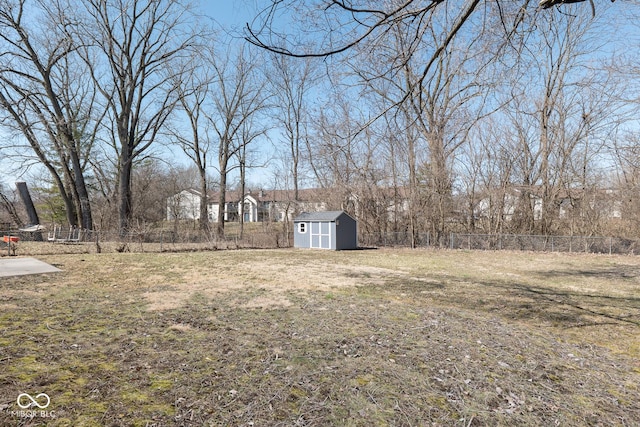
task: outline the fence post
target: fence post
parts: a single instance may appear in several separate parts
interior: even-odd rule
[[[613,254],[612,253],[612,238],[610,235],[609,240],[609,255]]]
[[[454,234],[452,231],[450,234],[450,249],[454,249]]]

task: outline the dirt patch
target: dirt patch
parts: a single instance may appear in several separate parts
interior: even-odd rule
[[[281,295],[276,294],[268,296],[261,296],[250,299],[249,301],[240,305],[245,308],[261,309],[272,308],[277,308],[279,307],[284,308],[289,307],[293,304],[285,295],[279,294]]]
[[[194,329],[191,325],[180,323],[172,325],[168,328],[171,330],[182,332],[188,332],[193,330]]]
[[[250,292],[262,289],[273,295],[257,297],[248,302],[241,303],[242,307],[253,308],[279,306],[285,307],[291,305],[286,295],[290,291],[329,291],[340,288],[384,283],[387,277],[398,274],[388,269],[364,266],[360,267],[340,265],[331,266],[321,263],[307,263],[303,265],[284,266],[275,264],[267,258],[239,265],[231,271],[217,268],[209,269],[203,268],[172,271],[181,278],[171,286],[154,286],[153,283],[162,284],[162,277],[148,277],[149,287],[142,295],[148,303],[148,310],[163,310],[174,309],[184,306],[195,294],[212,300],[224,293]]]

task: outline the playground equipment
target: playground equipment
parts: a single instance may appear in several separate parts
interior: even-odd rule
[[[64,229],[59,225],[54,225],[53,230],[48,232],[47,240],[51,242],[58,243],[77,243],[82,241],[83,235],[83,230],[79,228],[75,227],[69,227],[68,230]]]
[[[15,257],[15,253],[17,248],[17,242],[21,239],[17,236],[7,235],[5,235],[2,240],[7,246],[7,253],[9,256],[14,255]]]

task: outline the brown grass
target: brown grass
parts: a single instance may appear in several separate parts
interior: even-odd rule
[[[325,252],[297,250],[250,250],[167,254],[84,254],[40,257],[65,271],[59,274],[0,279],[0,425],[283,425],[457,425],[461,426],[500,425],[640,425],[640,259],[632,257],[531,253],[400,250]],[[49,394],[54,417],[20,418],[15,398],[21,393],[43,393]]]

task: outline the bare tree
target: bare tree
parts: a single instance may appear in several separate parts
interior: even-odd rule
[[[3,124],[25,139],[35,157],[48,171],[64,202],[68,223],[88,229],[93,229],[91,208],[85,176],[86,168],[96,135],[100,114],[96,109],[96,93],[90,82],[84,76],[86,69],[75,54],[79,47],[71,33],[76,27],[71,6],[64,2],[55,3],[35,1],[28,6],[26,1],[3,0],[0,4],[0,42],[3,50],[0,71],[0,108],[5,114]],[[18,155],[24,158],[25,152],[20,148]]]
[[[106,104],[112,125],[109,129],[111,146],[118,156],[117,175],[118,216],[120,233],[125,234],[129,228],[133,210],[132,203],[133,199],[131,186],[134,161],[151,147],[177,102],[176,86],[172,83],[176,81],[175,73],[182,71],[176,62],[180,57],[185,56],[193,45],[194,37],[188,29],[188,6],[179,1],[162,0],[149,2],[118,0],[88,0],[82,2],[84,13],[83,31],[79,36],[86,41],[87,46],[82,53],[86,63],[91,69],[91,75]]]
[[[248,169],[264,166],[268,162],[265,158],[261,161],[256,159],[257,154],[253,147],[258,139],[266,137],[266,134],[269,129],[267,125],[259,121],[259,114],[266,105],[266,98],[263,98],[253,105],[249,104],[244,106],[246,115],[248,114],[247,120],[243,122],[242,127],[239,133],[240,145],[236,153],[240,175],[240,194],[244,195],[247,184],[247,177],[246,173]],[[245,207],[244,200],[242,200],[240,214],[240,238],[244,235],[245,212]]]
[[[207,171],[209,155],[215,143],[212,126],[206,111],[211,108],[215,78],[210,72],[209,64],[215,61],[215,55],[212,49],[204,48],[191,59],[200,65],[189,66],[190,71],[177,81],[178,93],[180,110],[186,117],[189,129],[184,133],[180,127],[174,128],[171,132],[171,137],[194,164],[199,175],[198,186],[201,197],[199,216],[199,227],[206,237],[210,235],[208,204],[208,193],[209,189]],[[178,121],[183,117],[179,114]]]
[[[313,61],[308,58],[296,61],[286,56],[274,54],[270,56],[270,61],[273,72],[270,76],[270,83],[273,89],[275,100],[275,119],[282,129],[282,141],[286,145],[287,159],[290,166],[291,181],[293,186],[294,201],[299,200],[299,189],[301,178],[301,169],[303,158],[303,152],[308,131],[308,125],[309,109],[307,97],[312,88],[315,79]]]
[[[358,112],[353,100],[345,93],[334,87],[332,94],[318,110],[315,116],[311,136],[306,141],[308,161],[313,172],[315,179],[321,187],[334,190],[332,206],[336,208],[347,202],[350,191],[357,179],[359,166],[357,158],[359,138],[358,132],[362,127],[363,120],[358,116]]]
[[[485,111],[484,105],[487,92],[494,84],[486,70],[495,54],[502,46],[501,41],[493,42],[492,38],[478,39],[471,33],[460,35],[456,40],[448,42],[443,39],[445,35],[433,30],[434,26],[440,27],[453,18],[444,9],[431,15],[430,24],[416,23],[398,24],[387,37],[376,40],[376,52],[365,64],[363,60],[357,64],[358,75],[368,88],[382,98],[382,106],[387,105],[386,115],[392,115],[395,123],[403,126],[398,131],[404,138],[407,167],[411,235],[415,237],[417,232],[422,230],[431,232],[434,241],[443,246],[447,233],[446,226],[453,211],[453,159],[470,130]],[[448,43],[449,48],[435,59],[425,76],[423,67],[424,61],[432,56],[431,46],[439,46]],[[424,223],[419,224],[418,213],[423,215]],[[469,20],[468,25],[475,26],[480,24]],[[417,41],[427,49],[414,46]]]
[[[573,192],[585,193],[590,179],[587,175],[596,176],[594,159],[603,146],[601,141],[615,124],[617,105],[613,100],[618,91],[607,76],[608,72],[599,62],[594,52],[601,50],[604,42],[592,29],[599,23],[582,10],[577,9],[569,14],[557,14],[539,17],[538,26],[542,31],[536,36],[529,39],[528,50],[519,56],[524,68],[538,71],[524,73],[519,82],[509,93],[512,98],[508,110],[512,116],[511,124],[518,132],[520,157],[517,162],[519,166],[523,188],[520,212],[526,212],[523,223],[525,230],[548,234],[556,232],[560,200]],[[534,197],[540,199],[535,216],[531,202]]]
[[[215,58],[208,64],[212,70],[215,83],[214,96],[211,113],[207,116],[218,142],[218,150],[217,154],[220,191],[219,190],[217,225],[216,230],[218,237],[224,237],[225,221],[226,191],[228,184],[228,173],[238,165],[233,165],[233,159],[237,157],[243,147],[250,140],[243,140],[243,131],[254,116],[264,108],[265,93],[264,84],[257,76],[257,59],[250,56],[249,52],[240,47],[233,55],[229,50],[225,56]]]
[[[422,94],[421,87],[426,83],[439,57],[448,52],[450,46],[461,33],[474,32],[477,39],[499,28],[504,44],[510,44],[514,38],[518,39],[523,30],[523,24],[533,22],[524,17],[537,13],[540,8],[561,7],[565,3],[576,3],[584,0],[542,0],[539,5],[533,0],[522,0],[515,2],[500,0],[493,2],[478,0],[436,0],[416,1],[412,0],[370,1],[316,0],[311,1],[293,0],[272,0],[246,28],[246,39],[251,43],[264,49],[283,55],[295,57],[324,57],[353,55],[358,51],[380,52],[378,42],[396,31],[405,31],[408,42],[402,52],[394,56],[389,68],[378,76],[388,76],[418,54],[420,67],[417,71],[416,94]],[[439,34],[438,44],[432,44],[433,40],[423,39],[422,34],[429,31]],[[279,26],[285,16],[291,18],[283,28]],[[492,22],[488,25],[473,26],[473,22]],[[438,19],[443,13],[449,18],[445,21]],[[500,19],[492,23],[494,16]],[[414,95],[407,92],[407,97]]]
[[[327,201],[329,209],[343,209],[357,218],[363,233],[374,234],[386,231],[389,213],[393,208],[392,196],[386,189],[391,177],[384,166],[385,158],[380,154],[385,141],[373,127],[364,127],[367,117],[366,105],[355,90],[342,86],[337,86],[332,89],[331,95],[318,110],[310,128],[311,132],[306,141],[309,164],[319,186],[328,190],[329,197]]]
[[[342,53],[377,39],[383,34],[391,32],[392,28],[404,25],[408,22],[420,22],[431,28],[433,16],[443,9],[456,9],[453,19],[442,27],[435,26],[445,37],[445,43],[438,47],[425,66],[426,75],[431,64],[447,47],[464,25],[476,15],[486,13],[493,3],[479,0],[446,1],[438,0],[417,1],[413,0],[371,1],[315,0],[311,1],[295,0],[272,0],[251,23],[246,25],[246,39],[253,44],[277,53],[298,57],[325,57]],[[529,10],[540,8],[545,9],[566,4],[583,2],[587,0],[541,0],[537,2],[529,0],[521,0],[514,2],[499,0],[496,4],[502,16],[503,28],[507,37],[517,30],[522,21],[522,15]],[[278,27],[277,22],[281,21],[283,16],[295,16],[295,22],[288,22],[286,29]],[[508,11],[513,6],[517,12],[515,16],[510,16]],[[592,0],[588,1],[595,16],[595,7]],[[309,45],[315,46],[312,50],[307,49]],[[416,46],[420,44],[418,36]],[[288,38],[292,33],[296,36]]]
[[[535,13],[527,0],[517,4],[503,2],[493,3],[471,1],[441,2],[390,1],[382,4],[378,2],[346,2],[331,0],[320,0],[312,2],[275,1],[256,19],[259,24],[247,28],[247,39],[258,46],[285,56],[302,57],[334,57],[345,61],[353,72],[346,82],[358,82],[368,91],[374,91],[384,102],[368,105],[367,120],[362,121],[360,131],[385,115],[392,116],[388,120],[405,138],[401,138],[406,146],[394,151],[406,155],[409,195],[410,225],[413,240],[420,229],[429,228],[439,242],[444,243],[446,218],[452,211],[452,158],[475,120],[469,108],[478,108],[475,98],[482,94],[477,79],[488,61],[485,56],[497,57],[495,53],[515,43],[516,34],[526,15]],[[287,11],[301,20],[303,27],[292,25],[279,33],[273,18]],[[419,224],[418,213],[426,210],[426,224]],[[489,51],[485,37],[497,44]],[[350,147],[350,143],[345,140],[342,145]],[[497,28],[502,39],[496,38]],[[346,177],[350,170],[342,170]],[[422,157],[420,150],[429,154]],[[342,131],[341,137],[348,138]]]
[[[640,198],[637,196],[640,192],[640,138],[635,130],[625,132],[615,139],[612,156],[616,166],[612,177],[612,188],[616,191],[617,206],[613,207],[618,210],[620,215],[620,222],[617,232],[622,235],[627,236],[639,237],[640,223]]]
[[[178,183],[176,180],[177,170],[172,168],[163,161],[157,158],[149,157],[139,162],[134,169],[132,179],[132,187],[135,200],[134,209],[132,213],[132,218],[139,229],[145,229],[151,224],[156,224],[161,222],[167,217],[166,212],[167,199],[174,194],[174,185]]]
[[[24,223],[20,217],[16,209],[13,201],[7,196],[3,193],[4,189],[0,183],[0,205],[3,209],[2,210],[6,212],[11,220],[19,227],[24,226]]]

